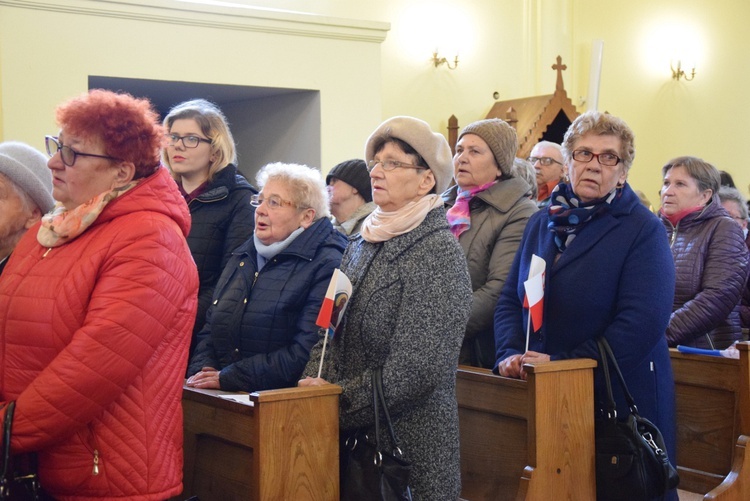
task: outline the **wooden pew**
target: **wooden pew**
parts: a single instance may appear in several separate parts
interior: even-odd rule
[[[524,381],[496,376],[488,370],[460,365],[457,374],[457,396],[459,413],[462,489],[461,497],[470,501],[514,499],[523,500],[560,499],[595,500],[593,369],[597,363],[589,358],[541,363],[527,366],[529,377]]]
[[[183,388],[184,440],[185,452],[184,475],[184,491],[180,499],[197,496],[203,501],[251,500],[255,501],[280,500],[339,500],[338,422],[340,387],[335,384],[315,387],[293,388],[250,393],[248,403],[234,402],[218,397],[226,392]]]
[[[750,500],[750,451],[746,450],[750,442],[750,366],[750,343],[739,343],[740,359],[683,354],[674,349],[670,352],[675,379],[675,388],[677,411],[677,454],[676,459],[680,476],[680,489],[705,494],[704,500]]]

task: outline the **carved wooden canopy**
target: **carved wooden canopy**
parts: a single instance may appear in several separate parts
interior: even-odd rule
[[[518,136],[519,148],[516,156],[526,159],[537,142],[544,140],[561,143],[565,132],[571,123],[579,114],[572,102],[568,97],[563,84],[562,71],[568,68],[562,64],[561,56],[557,56],[556,63],[551,68],[557,72],[557,79],[555,93],[548,95],[536,96],[495,102],[486,117],[503,119],[515,128]],[[459,129],[457,118],[453,115],[449,119],[448,125],[449,133],[449,143],[454,151]]]

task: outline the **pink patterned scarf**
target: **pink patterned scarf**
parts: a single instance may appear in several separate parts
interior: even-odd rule
[[[457,239],[464,232],[470,228],[470,211],[469,204],[472,198],[478,193],[484,191],[497,183],[497,179],[488,183],[469,190],[462,190],[459,188],[454,205],[447,210],[447,219],[452,233]]]

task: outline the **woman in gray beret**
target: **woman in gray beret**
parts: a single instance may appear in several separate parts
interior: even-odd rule
[[[451,153],[445,137],[432,131],[426,122],[410,117],[394,117],[381,124],[366,141],[366,155],[376,210],[364,221],[359,237],[351,240],[342,260],[342,271],[351,279],[353,290],[350,302],[323,365],[322,379],[310,377],[299,382],[301,386],[331,382],[342,386],[340,421],[342,436],[350,435],[353,430],[365,429],[369,437],[374,437],[373,393],[371,383],[371,372],[381,367],[385,398],[405,460],[412,462],[411,487],[414,500],[456,500],[460,492],[458,412],[455,396],[455,377],[459,352],[471,304],[471,287],[463,251],[449,230],[440,193],[447,189],[451,176]],[[321,353],[322,339],[314,349],[305,372],[307,376],[316,376]]]
[[[518,248],[528,220],[537,210],[536,204],[528,198],[532,188],[523,178],[513,175],[513,165],[518,145],[516,131],[501,119],[487,119],[468,124],[460,134],[453,159],[453,175],[456,183],[442,195],[448,208],[447,215],[451,231],[458,240],[467,259],[473,289],[473,303],[458,363],[493,369],[495,359],[495,350],[493,326],[494,309]]]

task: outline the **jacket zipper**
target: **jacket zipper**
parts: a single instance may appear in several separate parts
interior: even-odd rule
[[[93,462],[92,476],[97,476],[99,473],[99,452],[96,448],[94,451]]]

